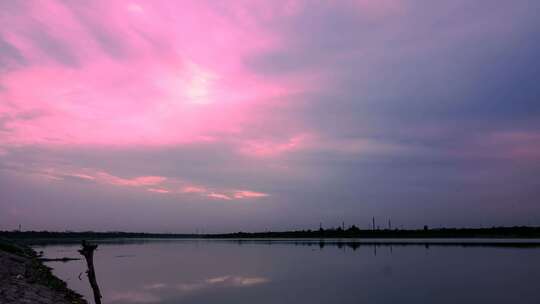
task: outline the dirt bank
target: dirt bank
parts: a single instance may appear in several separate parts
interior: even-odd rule
[[[45,266],[42,262],[38,260],[36,253],[27,246],[17,245],[10,241],[0,239],[0,303],[4,304],[26,304],[30,303],[45,304],[88,304],[80,295],[67,288],[66,283],[53,275],[49,267]]]

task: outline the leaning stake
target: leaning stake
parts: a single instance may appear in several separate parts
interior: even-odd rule
[[[92,245],[83,240],[82,243],[82,249],[79,250],[79,253],[85,257],[87,264],[88,269],[87,272],[89,282],[93,291],[94,296],[95,304],[101,304],[101,294],[96,280],[96,276],[93,263],[93,256],[94,252],[97,248],[97,245]]]

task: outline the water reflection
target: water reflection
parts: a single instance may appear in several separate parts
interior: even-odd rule
[[[166,283],[156,283],[145,285],[144,284],[143,289],[150,290],[159,290],[172,289],[184,292],[189,292],[213,287],[214,286],[239,287],[249,287],[249,286],[261,284],[269,282],[269,278],[259,277],[247,277],[231,275],[226,275],[224,276],[214,277],[203,280],[199,282],[181,283],[171,285]]]
[[[161,303],[161,298],[154,294],[146,292],[135,291],[131,291],[119,292],[115,291],[110,294],[109,299],[105,299],[104,302],[106,303],[110,301],[110,303]]]
[[[105,302],[116,303],[159,303],[165,300],[160,297],[160,295],[174,294],[175,299],[185,296],[189,293],[200,292],[214,288],[244,288],[267,283],[271,280],[264,277],[248,277],[232,275],[225,275],[205,279],[200,281],[192,282],[169,283],[159,282],[143,285],[136,291],[115,291],[111,292],[108,298]]]
[[[474,244],[464,240],[431,241],[421,240],[398,241],[386,243],[376,240],[268,240],[256,241],[250,240],[218,241],[196,240],[138,241],[119,244],[102,243],[96,253],[96,269],[103,291],[104,303],[126,304],[133,303],[307,303],[418,303],[434,302],[441,303],[509,303],[517,300],[521,303],[539,303],[536,284],[540,279],[540,249],[538,245],[516,240],[503,242],[488,240]],[[89,297],[90,293],[87,281],[77,279],[78,274],[84,270],[84,265],[80,260],[67,263],[50,264],[58,275],[68,281],[68,285]],[[56,246],[40,248],[48,258],[68,256],[77,257],[78,246]]]

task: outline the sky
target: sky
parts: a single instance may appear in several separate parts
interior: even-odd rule
[[[384,228],[389,218],[395,227],[447,226],[540,225],[540,1],[456,0],[230,1],[144,1],[140,0],[46,1],[0,1],[0,229],[70,230],[173,232],[217,232],[303,229],[354,224],[362,228],[370,227],[372,216]]]

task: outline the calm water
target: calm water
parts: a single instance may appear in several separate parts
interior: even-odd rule
[[[123,244],[100,244],[95,256],[95,263],[98,281],[102,290],[104,303],[258,303],[456,303],[540,303],[540,248],[436,246],[410,245],[405,246],[371,245],[329,245],[321,246],[317,243],[267,243],[179,240]],[[67,281],[69,286],[92,300],[91,291],[85,274],[78,277],[85,269],[84,261],[74,261],[66,263],[54,262],[48,263],[59,277]],[[78,246],[56,245],[36,248],[44,251],[46,257],[78,257]]]

